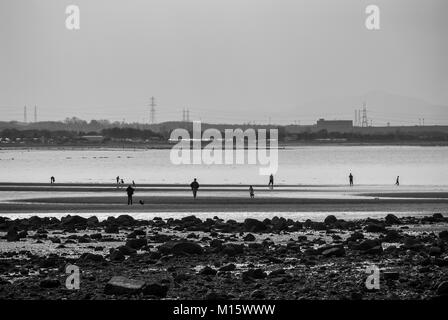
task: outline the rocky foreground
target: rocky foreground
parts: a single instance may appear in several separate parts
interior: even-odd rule
[[[331,215],[324,222],[294,221],[276,217],[262,221],[247,218],[244,222],[224,221],[218,218],[202,220],[194,216],[177,219],[136,220],[129,216],[110,217],[101,223],[96,217],[67,216],[61,219],[36,217],[12,220],[0,217],[0,299],[268,299],[436,299],[448,297],[448,218],[441,214],[420,218],[411,217],[399,218],[390,214],[381,220],[369,219],[354,221],[345,221]],[[66,287],[67,268],[71,264],[80,268],[80,288],[72,290]],[[380,270],[379,289],[366,287],[366,267],[377,266]]]

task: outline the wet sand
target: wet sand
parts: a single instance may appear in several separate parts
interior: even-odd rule
[[[233,212],[238,213],[267,212],[382,212],[428,214],[436,212],[448,213],[448,188],[441,186],[406,186],[398,188],[394,186],[356,186],[351,188],[347,186],[310,185],[281,185],[270,191],[266,186],[255,186],[255,199],[250,199],[248,195],[248,186],[238,185],[202,185],[198,193],[198,199],[193,199],[188,186],[171,184],[138,185],[134,197],[134,205],[128,206],[125,188],[118,188],[113,184],[58,184],[52,185],[40,183],[0,183],[0,214],[29,213],[59,213],[63,212],[80,213],[128,213],[132,214],[158,212]]]

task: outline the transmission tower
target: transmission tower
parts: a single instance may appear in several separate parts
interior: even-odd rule
[[[27,123],[27,108],[25,104],[24,109],[24,123]]]
[[[156,122],[155,114],[156,112],[155,106],[156,108],[155,98],[153,97],[151,97],[150,108],[150,122],[151,124],[155,124]]]
[[[368,127],[368,123],[367,112],[366,104],[364,101],[362,112],[362,127]]]
[[[186,120],[186,112],[185,107],[182,111],[182,122],[185,122]]]
[[[190,112],[188,108],[186,111],[186,121],[189,122],[190,122]]]

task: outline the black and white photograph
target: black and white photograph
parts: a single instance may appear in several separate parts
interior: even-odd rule
[[[370,307],[396,301],[410,305],[448,301],[448,0],[0,0],[0,299],[4,302],[111,301],[117,305],[132,299],[158,308],[168,319],[230,318],[285,319],[306,303],[369,303]]]

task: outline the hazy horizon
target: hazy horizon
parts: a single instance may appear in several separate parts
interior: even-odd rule
[[[60,120],[74,116],[87,120],[96,119],[147,123],[149,119],[149,98],[154,95],[157,105],[156,121],[181,120],[184,107],[190,109],[190,119],[214,123],[241,123],[248,122],[285,124],[298,121],[302,124],[314,123],[320,117],[331,119],[353,119],[354,110],[366,99],[370,118],[376,124],[413,125],[422,117],[426,124],[448,124],[448,40],[445,34],[448,26],[445,16],[448,6],[446,0],[400,0],[394,1],[332,0],[190,0],[132,0],[128,1],[108,0],[51,0],[45,1],[3,0],[0,4],[0,121],[23,120],[23,106],[28,105],[28,120],[33,119],[34,104],[38,106],[38,120]],[[70,4],[79,5],[81,12],[81,30],[71,32],[65,28],[65,7]],[[364,27],[365,7],[375,3],[381,10],[381,30],[369,31]]]

